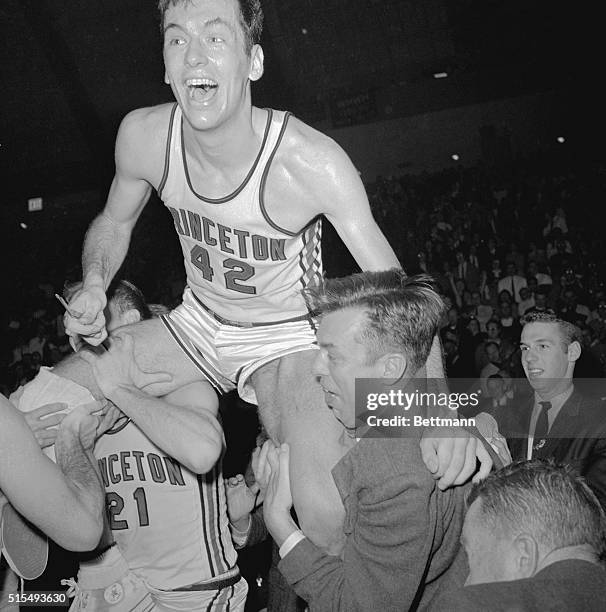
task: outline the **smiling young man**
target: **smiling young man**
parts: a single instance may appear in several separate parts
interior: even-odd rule
[[[459,553],[459,540],[464,514],[463,487],[440,491],[423,464],[418,442],[420,431],[412,427],[405,433],[381,431],[366,432],[356,419],[356,379],[372,379],[392,390],[394,383],[416,385],[412,378],[426,358],[444,310],[444,304],[423,276],[405,278],[400,270],[368,272],[326,282],[325,290],[315,295],[314,304],[322,314],[317,336],[320,349],[314,367],[325,396],[327,411],[341,427],[343,443],[350,449],[331,471],[345,509],[345,545],[341,556],[326,555],[307,538],[304,527],[300,531],[290,515],[292,502],[288,478],[290,456],[287,444],[275,450],[268,441],[259,458],[258,481],[263,484],[268,481],[264,503],[265,524],[280,548],[280,570],[298,594],[308,602],[311,611],[343,611],[350,612],[415,610],[426,607],[438,593],[463,584],[465,568]]]
[[[322,278],[320,214],[325,216],[334,226],[361,268],[376,270],[400,265],[373,218],[360,177],[345,152],[332,140],[285,112],[252,106],[250,85],[263,75],[263,51],[259,44],[263,17],[259,0],[160,0],[164,44],[165,79],[177,102],[133,111],[122,122],[116,141],[116,172],[104,210],[89,227],[83,250],[83,289],[72,298],[65,322],[69,335],[81,335],[95,345],[102,341],[106,333],[103,312],[106,288],[126,255],[132,230],[153,189],[157,191],[170,212],[183,249],[188,284],[181,305],[160,321],[143,322],[131,328],[137,359],[144,370],[172,372],[173,382],[148,388],[149,393],[163,394],[199,379],[221,392],[237,388],[243,399],[259,404],[262,423],[272,439],[290,442],[293,456],[293,493],[299,517],[312,533],[316,524],[326,526],[315,538],[329,546],[340,531],[343,509],[330,478],[330,469],[344,452],[337,443],[338,427],[325,413],[321,393],[310,372],[315,352],[315,326],[301,293]],[[475,459],[458,438],[457,466],[465,465],[458,480],[442,459],[452,453],[432,453],[437,473],[451,483],[462,481],[475,469]],[[438,346],[430,376],[442,376]],[[483,457],[484,473],[490,469],[490,461]],[[471,438],[467,449],[476,446]]]
[[[593,489],[602,505],[606,506],[606,405],[602,400],[585,397],[575,388],[573,376],[576,362],[581,354],[581,332],[577,327],[551,313],[535,312],[527,315],[522,319],[523,327],[521,337],[521,359],[525,374],[534,392],[534,400],[530,406],[519,406],[515,431],[504,431],[514,460],[551,458],[560,463],[567,463],[576,467]]]

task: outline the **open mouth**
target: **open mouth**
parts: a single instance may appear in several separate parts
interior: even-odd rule
[[[542,369],[534,368],[528,368],[527,372],[528,372],[529,377],[536,377],[540,376],[543,372],[543,370]]]
[[[323,386],[321,386],[324,396],[325,401],[328,406],[328,407],[332,408],[331,403],[336,396],[337,395]]]
[[[213,97],[218,87],[218,83],[212,79],[206,78],[194,78],[190,79],[187,79],[185,83],[189,91],[190,99],[199,102],[207,101]]]
[[[322,391],[326,394],[333,396],[335,395],[335,393],[331,391],[327,388],[325,386],[321,385]]]

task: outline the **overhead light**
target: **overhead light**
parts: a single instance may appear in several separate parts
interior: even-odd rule
[[[25,230],[28,228],[27,224],[23,222],[19,222],[21,223],[19,224],[22,229]]]
[[[450,157],[455,161],[458,161],[460,159],[458,154],[454,154]]]
[[[448,73],[446,72],[437,72],[433,74],[433,77],[436,79],[448,78]]]
[[[306,28],[302,28],[301,31],[303,35],[307,35],[308,31]]]
[[[563,143],[565,142],[565,138],[563,136],[559,136],[558,138],[557,136],[557,142],[562,144]]]
[[[38,197],[34,198],[29,198],[28,201],[28,212],[41,211],[43,208],[43,198],[41,197]]]

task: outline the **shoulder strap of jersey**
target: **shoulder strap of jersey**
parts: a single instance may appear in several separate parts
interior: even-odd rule
[[[157,191],[160,198],[162,197],[162,191],[166,183],[168,177],[170,162],[170,157],[172,141],[172,137],[174,129],[175,117],[178,106],[179,105],[175,102],[172,109],[169,122],[167,139],[166,144],[165,156],[164,171],[160,182]]]
[[[259,203],[261,212],[265,220],[272,228],[289,236],[296,236],[297,232],[292,232],[281,227],[272,220],[267,212],[264,201],[264,192],[270,167],[282,140],[292,113],[286,112],[283,117],[280,131],[272,150],[265,165],[261,179],[259,191]]]

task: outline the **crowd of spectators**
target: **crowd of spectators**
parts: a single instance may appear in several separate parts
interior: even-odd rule
[[[483,168],[448,170],[438,174],[397,178],[381,178],[367,187],[375,215],[408,273],[425,272],[433,276],[441,293],[449,299],[450,307],[441,331],[447,374],[452,379],[478,379],[483,393],[500,395],[510,378],[523,378],[520,360],[521,317],[530,312],[550,310],[579,327],[583,335],[583,352],[574,374],[579,378],[598,378],[606,375],[606,275],[602,255],[603,241],[599,227],[592,225],[591,208],[603,187],[605,170],[599,165],[585,167],[581,170],[556,170],[547,158],[510,167],[506,176]]]

